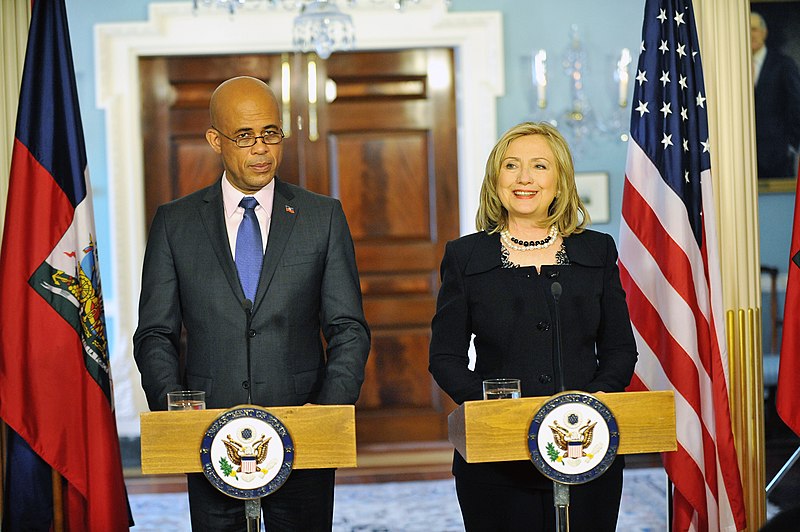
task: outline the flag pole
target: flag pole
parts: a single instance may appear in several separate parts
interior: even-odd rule
[[[5,492],[4,487],[5,489],[6,455],[6,425],[3,419],[0,418],[0,527],[2,526],[4,511]]]
[[[766,487],[766,496],[769,497],[770,493],[783,478],[785,475],[797,461],[800,457],[800,447],[798,447],[793,454],[781,468],[769,483]]]
[[[59,472],[54,468],[51,467],[52,492],[53,500],[53,532],[64,532],[65,528],[64,523],[64,510],[63,487],[63,479]]]
[[[667,530],[673,530],[673,522],[674,514],[673,516],[674,506],[673,493],[674,487],[668,475],[667,477],[667,504],[668,526]]]

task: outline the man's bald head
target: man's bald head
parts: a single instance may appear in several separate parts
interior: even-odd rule
[[[268,184],[273,179],[282,159],[282,148],[281,115],[278,102],[271,88],[261,80],[251,77],[237,77],[228,80],[219,85],[212,95],[210,103],[211,127],[206,130],[206,139],[214,151],[221,155],[227,181],[240,191],[248,195],[256,192]],[[250,146],[239,147],[238,140],[252,140],[255,136],[255,142]],[[278,137],[278,143],[270,143],[266,140],[268,136],[273,140]]]
[[[264,82],[256,78],[248,76],[241,76],[226,80],[218,86],[212,94],[209,107],[211,124],[221,128],[226,115],[236,103],[254,99],[269,98],[277,109],[278,101],[272,89]]]

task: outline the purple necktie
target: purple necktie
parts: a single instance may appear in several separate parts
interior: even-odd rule
[[[245,196],[238,205],[244,208],[244,215],[239,227],[236,241],[235,260],[240,281],[246,298],[254,302],[258,284],[259,278],[264,256],[260,226],[254,210],[258,203],[255,198]]]

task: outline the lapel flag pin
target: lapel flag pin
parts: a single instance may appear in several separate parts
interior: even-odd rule
[[[295,214],[295,208],[289,205],[285,205],[285,210],[286,212],[291,214]]]

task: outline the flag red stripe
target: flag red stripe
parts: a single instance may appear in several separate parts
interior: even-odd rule
[[[697,466],[692,457],[679,442],[676,451],[672,453],[666,453],[662,455],[668,475],[672,478],[675,485],[674,496],[675,507],[684,506],[678,503],[679,497],[684,498],[691,508],[700,509],[707,509],[706,493],[704,489],[704,473]],[[701,525],[700,530],[709,530],[709,521],[707,512],[698,511],[697,514]],[[684,523],[679,526],[677,514],[676,521],[673,526],[673,530],[688,530]]]
[[[697,416],[701,418],[700,404],[700,394],[697,369],[694,363],[682,348],[668,332],[658,312],[633,280],[624,264],[619,264],[621,281],[626,293],[626,297],[629,305],[638,309],[636,315],[631,316],[632,322],[650,348],[656,355],[675,390],[683,396],[696,412]]]
[[[22,143],[15,139],[13,146],[11,171],[13,186],[9,185],[2,253],[0,260],[4,274],[11,275],[26,282],[35,269],[47,258],[72,221],[73,209],[63,192],[48,173]],[[19,179],[13,179],[14,175],[19,175]]]
[[[631,278],[624,265],[620,264],[620,274],[629,304],[637,309],[637,315],[631,318],[635,326],[652,350],[662,362],[662,366],[675,389],[692,409],[701,422],[702,456],[706,482],[709,490],[714,497],[718,495],[715,443],[712,435],[702,420],[700,392],[698,382],[697,368],[692,360],[666,331],[660,316]],[[697,504],[697,508],[706,508],[705,491],[702,487],[703,475],[697,477],[688,478],[688,483],[682,485],[695,485],[699,477],[701,484],[694,487],[701,488],[695,493],[687,493],[687,499]],[[677,466],[668,467],[668,472],[675,483],[680,478],[685,477],[684,462],[679,461]],[[698,468],[693,457],[688,457],[693,467]],[[646,388],[635,375],[636,383]]]
[[[634,373],[632,377],[631,382],[625,391],[648,391],[648,389],[641,380],[638,375]]]
[[[700,305],[693,281],[692,268],[684,249],[678,245],[661,223],[651,207],[631,184],[627,176],[624,182],[624,194],[627,201],[622,204],[623,217],[628,225],[651,254],[659,268],[662,275],[687,304],[693,315],[696,325],[695,329],[697,336],[697,354],[707,374],[711,373],[711,357],[709,332],[707,319],[700,309]],[[707,270],[704,266],[703,271],[705,279]]]
[[[707,523],[705,527],[701,528],[692,524],[694,519],[699,516],[695,513],[691,503],[681,492],[676,489],[673,493],[673,523],[672,530],[676,532],[682,531],[695,530],[705,531],[709,530]]]
[[[783,315],[783,321],[776,406],[781,418],[796,434],[800,435],[800,267],[791,260],[796,254],[800,253],[800,169],[798,175],[798,188],[795,198],[794,223],[788,261],[788,276]]]

